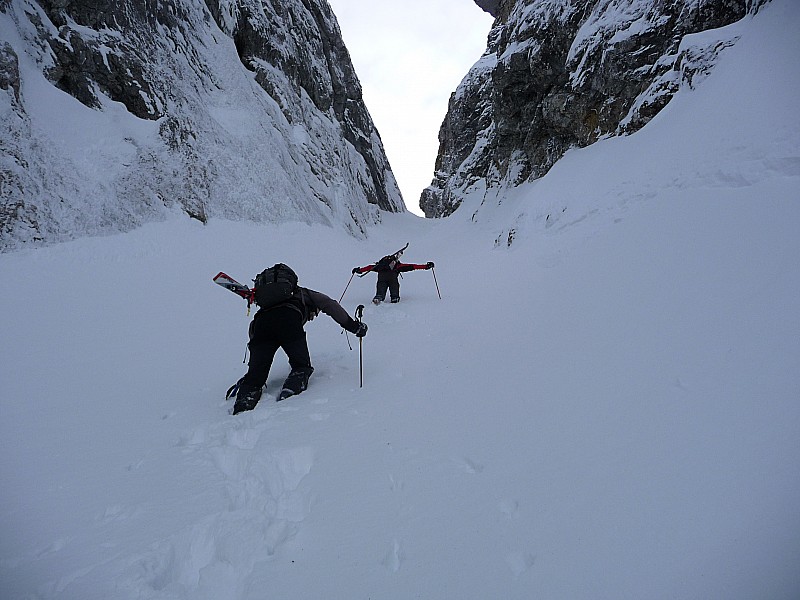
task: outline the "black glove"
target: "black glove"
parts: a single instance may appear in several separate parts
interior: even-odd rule
[[[352,331],[355,336],[359,338],[363,338],[367,333],[368,327],[364,322],[356,322],[356,328]]]
[[[359,267],[356,267],[352,269],[352,273],[355,274],[359,273],[360,269]]]
[[[431,261],[430,261],[426,263],[426,270],[434,268],[434,263]]]

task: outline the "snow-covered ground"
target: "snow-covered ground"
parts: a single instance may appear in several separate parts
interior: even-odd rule
[[[407,214],[390,216],[363,241],[324,226],[262,226],[213,220],[207,227],[181,216],[125,234],[0,256],[0,445],[0,597],[12,599],[214,599],[315,598],[794,599],[800,591],[800,147],[798,3],[784,0],[762,10],[699,90],[682,93],[640,133],[570,153],[546,178],[511,195],[492,216],[481,211],[473,224],[468,202],[447,221],[426,221]],[[353,279],[342,303],[350,312],[362,302],[370,332],[363,341],[364,387],[359,388],[359,345],[323,314],[307,326],[315,372],[306,393],[278,405],[272,400],[289,367],[279,352],[262,402],[254,411],[231,417],[223,391],[241,375],[248,319],[243,301],[210,281],[220,269],[245,282],[264,267],[283,260],[298,270],[302,284],[339,298],[354,266],[367,264],[409,242],[407,262],[435,261],[441,300],[430,270],[404,275],[401,304],[373,306],[374,276]]]

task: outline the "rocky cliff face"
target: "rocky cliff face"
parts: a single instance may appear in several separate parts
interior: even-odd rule
[[[178,209],[202,221],[215,217],[261,221],[299,220],[343,225],[358,235],[384,211],[399,212],[405,209],[377,132],[361,97],[361,89],[327,0],[174,0],[163,2],[128,0],[0,0],[0,113],[4,127],[0,135],[0,250],[128,229]]]
[[[440,146],[432,184],[423,191],[419,204],[429,218],[451,215],[468,194],[482,194],[485,202],[501,190],[544,175],[569,148],[590,145],[601,137],[634,133],[652,119],[682,86],[697,86],[713,66],[717,55],[736,40],[720,43],[718,37],[703,37],[702,32],[733,23],[765,3],[758,0],[676,0],[668,3],[657,0],[474,0],[495,18],[486,50],[451,97],[448,111],[439,133]]]

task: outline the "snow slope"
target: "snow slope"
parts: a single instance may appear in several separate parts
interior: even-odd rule
[[[800,585],[800,315],[796,309],[800,285],[800,125],[796,115],[799,6],[779,0],[742,26],[742,37],[698,90],[679,95],[644,131],[568,154],[544,179],[509,196],[494,216],[471,223],[467,209],[443,221],[425,221],[408,214],[391,216],[364,241],[319,225],[256,225],[215,221],[206,226],[179,216],[129,233],[0,256],[0,408],[0,499],[0,583],[3,599],[512,598],[765,598],[796,599]],[[272,401],[289,368],[279,353],[261,404],[250,413],[230,417],[223,391],[241,375],[247,324],[244,302],[210,282],[219,269],[243,281],[279,259],[295,267],[303,284],[339,298],[355,265],[367,264],[408,241],[407,261],[435,261],[441,301],[431,272],[409,272],[401,282],[402,303],[373,307],[374,277],[354,278],[342,303],[350,311],[363,302],[370,333],[363,339],[364,388],[358,386],[359,346],[323,314],[307,327],[315,371],[307,392],[281,404]]]

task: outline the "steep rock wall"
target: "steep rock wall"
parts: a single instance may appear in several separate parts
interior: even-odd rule
[[[439,134],[440,145],[432,184],[421,193],[420,206],[428,217],[444,217],[455,211],[468,193],[484,193],[487,199],[501,190],[543,176],[569,148],[589,145],[602,137],[629,134],[641,128],[661,110],[681,86],[696,86],[712,68],[718,54],[736,41],[708,43],[700,33],[735,22],[765,2],[741,0],[678,0],[667,3],[656,0],[475,0],[478,5],[495,17],[485,52],[452,95]]]

